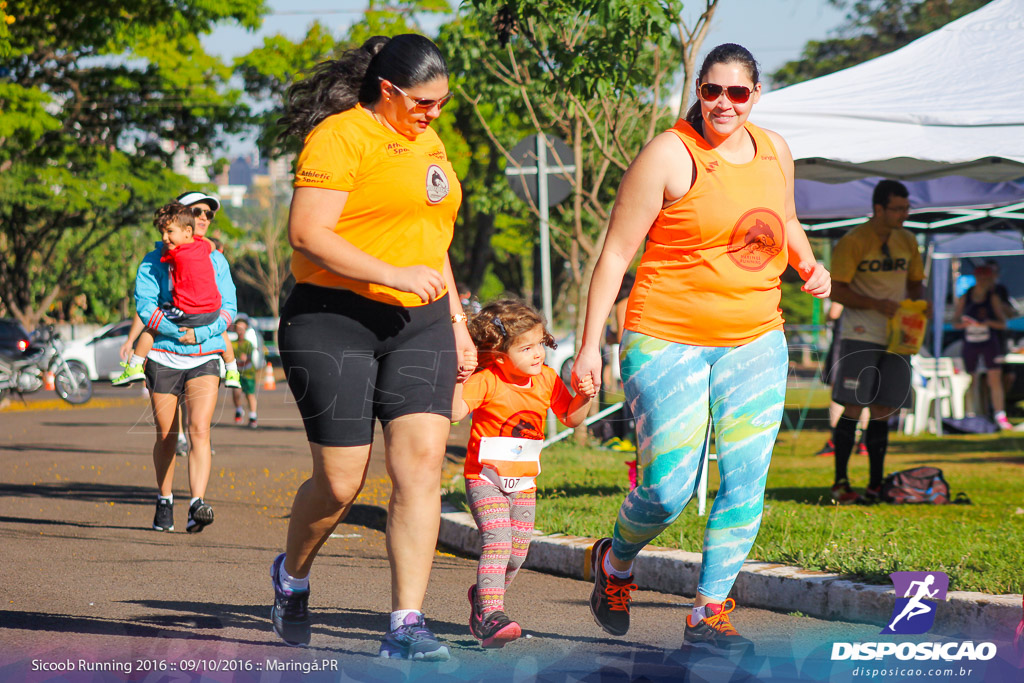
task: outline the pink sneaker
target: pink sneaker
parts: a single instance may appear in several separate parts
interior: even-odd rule
[[[1005,430],[1014,430],[1014,425],[1007,419],[1005,415],[1001,415],[996,417],[996,422],[1000,429]]]

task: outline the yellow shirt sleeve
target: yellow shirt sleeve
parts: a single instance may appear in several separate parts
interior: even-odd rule
[[[848,234],[838,242],[833,252],[830,271],[832,280],[849,284],[856,274],[857,268],[863,255],[860,242],[856,239],[855,235]]]
[[[297,163],[294,182],[294,187],[313,187],[350,192],[355,188],[356,175],[362,156],[361,136],[346,136],[336,127],[328,124],[319,126],[313,130],[307,138]]]
[[[920,249],[915,238],[911,235],[909,240],[912,256],[908,268],[908,275],[907,277],[909,282],[920,282],[925,279],[923,259],[921,255]]]

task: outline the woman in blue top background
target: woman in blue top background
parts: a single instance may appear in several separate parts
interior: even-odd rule
[[[137,271],[135,287],[136,311],[143,322],[154,333],[155,341],[147,360],[145,371],[151,397],[156,433],[153,456],[158,492],[158,498],[153,528],[159,531],[173,531],[173,481],[177,435],[176,407],[182,394],[190,416],[188,428],[191,446],[188,462],[189,486],[191,493],[187,531],[195,534],[213,521],[213,508],[203,500],[211,471],[210,429],[219,389],[219,355],[226,349],[222,335],[237,313],[236,292],[227,261],[216,249],[210,255],[222,303],[219,319],[206,327],[181,328],[164,317],[159,305],[171,302],[171,282],[167,264],[160,261],[165,246],[159,241],[154,249],[145,256]],[[175,203],[174,216],[194,222],[192,208]]]

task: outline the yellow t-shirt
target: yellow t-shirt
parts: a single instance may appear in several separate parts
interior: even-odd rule
[[[426,265],[442,273],[462,195],[461,186],[448,159],[442,142],[431,128],[411,140],[385,127],[358,104],[353,109],[328,117],[308,135],[297,163],[294,186],[330,189],[350,193],[334,231],[359,249],[394,266]],[[291,268],[297,282],[350,290],[373,300],[406,307],[424,304],[417,295],[376,284],[343,277],[325,270],[298,252],[293,252]]]
[[[882,243],[873,229],[864,224],[850,231],[839,240],[832,254],[831,275],[833,280],[849,284],[850,288],[858,294],[878,299],[887,299],[899,302],[906,298],[907,283],[924,281],[924,267],[916,239],[910,231],[903,229],[893,230],[886,243],[888,256],[884,253]],[[842,338],[884,344],[888,342],[887,317],[874,310],[845,307],[841,319]]]

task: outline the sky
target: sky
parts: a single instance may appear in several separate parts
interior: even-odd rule
[[[720,0],[700,56],[720,43],[735,42],[747,47],[759,62],[763,74],[771,73],[786,62],[798,58],[807,40],[828,38],[843,21],[844,13],[823,0]],[[270,13],[259,31],[251,32],[229,25],[222,26],[201,39],[205,49],[228,62],[262,44],[264,37],[281,33],[294,40],[301,39],[312,22],[318,19],[336,35],[343,35],[350,24],[359,18],[367,3],[361,0],[312,0],[320,8],[297,9],[294,0],[269,0]],[[245,154],[252,148],[252,144],[235,139],[230,142],[230,156]],[[694,20],[704,2],[685,2],[692,10],[684,9],[684,19]]]

